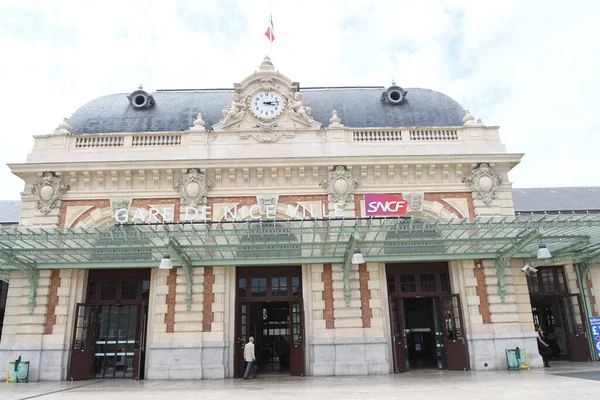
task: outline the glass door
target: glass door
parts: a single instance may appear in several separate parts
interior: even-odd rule
[[[561,296],[562,305],[563,323],[565,329],[567,333],[569,352],[571,361],[591,361],[591,356],[589,343],[586,329],[587,325],[584,321],[585,315],[579,294],[574,294]]]
[[[409,369],[407,353],[408,352],[406,338],[404,310],[404,303],[402,298],[390,298],[393,345],[394,361],[395,359],[394,368],[396,373],[404,372]]]
[[[305,372],[304,363],[304,336],[303,317],[302,300],[290,301],[291,328],[290,367],[290,371],[291,375],[303,376]]]
[[[76,310],[76,315],[72,347],[71,348],[71,360],[69,377],[73,380],[84,380],[92,378],[93,370],[94,352],[95,328],[97,321],[97,307],[92,305],[78,304]]]
[[[135,378],[133,368],[136,349],[139,353],[139,323],[140,305],[104,305],[98,307],[98,333],[95,339],[94,368],[94,375],[95,379]]]
[[[242,377],[245,372],[244,347],[248,340],[249,310],[249,302],[238,302],[236,305],[236,341],[234,353],[234,375],[237,377]]]
[[[459,295],[453,295],[449,296],[440,297],[442,305],[441,309],[443,321],[443,325],[444,345],[446,357],[446,368],[450,370],[468,370],[469,366],[467,353],[467,349],[463,327],[462,316],[462,312],[460,304]]]

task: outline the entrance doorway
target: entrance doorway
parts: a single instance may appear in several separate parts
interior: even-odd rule
[[[143,379],[145,359],[145,341],[148,310],[147,301],[149,297],[150,270],[107,270],[103,271],[90,271],[89,275],[86,302],[77,305],[69,371],[69,377],[73,380],[94,379]]]
[[[591,355],[586,324],[584,323],[585,315],[579,294],[569,294],[565,278],[564,267],[540,267],[537,272],[527,276],[532,312],[533,321],[536,326],[541,326],[545,332],[547,341],[555,359],[564,359],[574,361],[591,361]]]
[[[255,338],[255,355],[259,373],[264,374],[287,374],[303,376],[304,372],[304,335],[302,302],[301,267],[274,267],[272,268],[237,268],[236,331],[236,344],[234,352],[234,368],[236,377],[242,377],[245,370],[245,362],[243,356],[244,347],[251,335]]]
[[[421,368],[469,370],[468,355],[465,340],[459,296],[450,294],[447,264],[432,263],[434,264],[387,265],[387,281],[389,296],[395,373]]]

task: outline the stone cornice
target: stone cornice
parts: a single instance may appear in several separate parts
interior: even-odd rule
[[[501,154],[454,154],[374,156],[289,158],[261,158],[206,160],[198,159],[176,160],[137,160],[73,162],[31,163],[12,163],[7,165],[14,174],[20,177],[27,174],[38,173],[45,171],[63,172],[76,171],[102,171],[109,172],[113,170],[151,170],[155,169],[164,170],[168,169],[177,170],[193,167],[203,169],[221,168],[225,169],[232,168],[283,167],[348,165],[358,169],[362,166],[415,165],[420,164],[424,166],[444,164],[462,164],[466,166],[474,163],[485,162],[493,164],[505,164],[509,166],[509,170],[519,163],[524,155],[523,153],[505,153]]]

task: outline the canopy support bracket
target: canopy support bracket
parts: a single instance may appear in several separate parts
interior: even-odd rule
[[[355,234],[352,234],[345,252],[344,259],[343,269],[344,291],[344,298],[346,306],[349,307],[351,299],[350,282],[350,272],[352,256],[357,246]]]
[[[170,237],[169,231],[165,231],[165,243],[169,251],[175,254],[179,260],[184,271],[186,279],[186,307],[187,311],[191,310],[193,299],[192,291],[193,279],[193,266],[191,260],[187,254],[181,249],[176,241]]]
[[[495,260],[495,264],[498,287],[498,291],[501,301],[505,302],[505,287],[504,274],[506,267],[508,267],[510,263],[510,259],[516,254],[522,251],[527,246],[540,238],[540,232],[536,229],[523,236],[510,248],[504,251],[499,253]]]
[[[29,310],[29,314],[33,313],[36,303],[38,283],[39,279],[39,271],[37,268],[36,263],[29,263],[22,261],[18,258],[9,252],[4,251],[0,250],[0,254],[5,261],[23,272],[25,276],[29,283],[29,297],[28,302]]]

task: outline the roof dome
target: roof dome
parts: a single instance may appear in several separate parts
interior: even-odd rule
[[[397,104],[381,100],[384,87],[371,87],[365,88],[356,87],[352,88],[305,88],[301,90],[304,99],[312,109],[312,118],[326,126],[331,116],[332,110],[336,110],[346,127],[364,128],[385,127],[411,127],[462,126],[465,113],[462,107],[453,99],[441,93],[432,90],[416,88],[406,88],[406,96],[401,103]],[[190,129],[200,110],[207,127],[214,125],[222,118],[222,111],[230,101],[234,90],[216,90],[160,91],[150,94],[155,104],[148,108],[136,108],[131,105],[126,94],[115,94],[97,98],[78,109],[70,118],[71,134],[98,133],[180,131]]]

